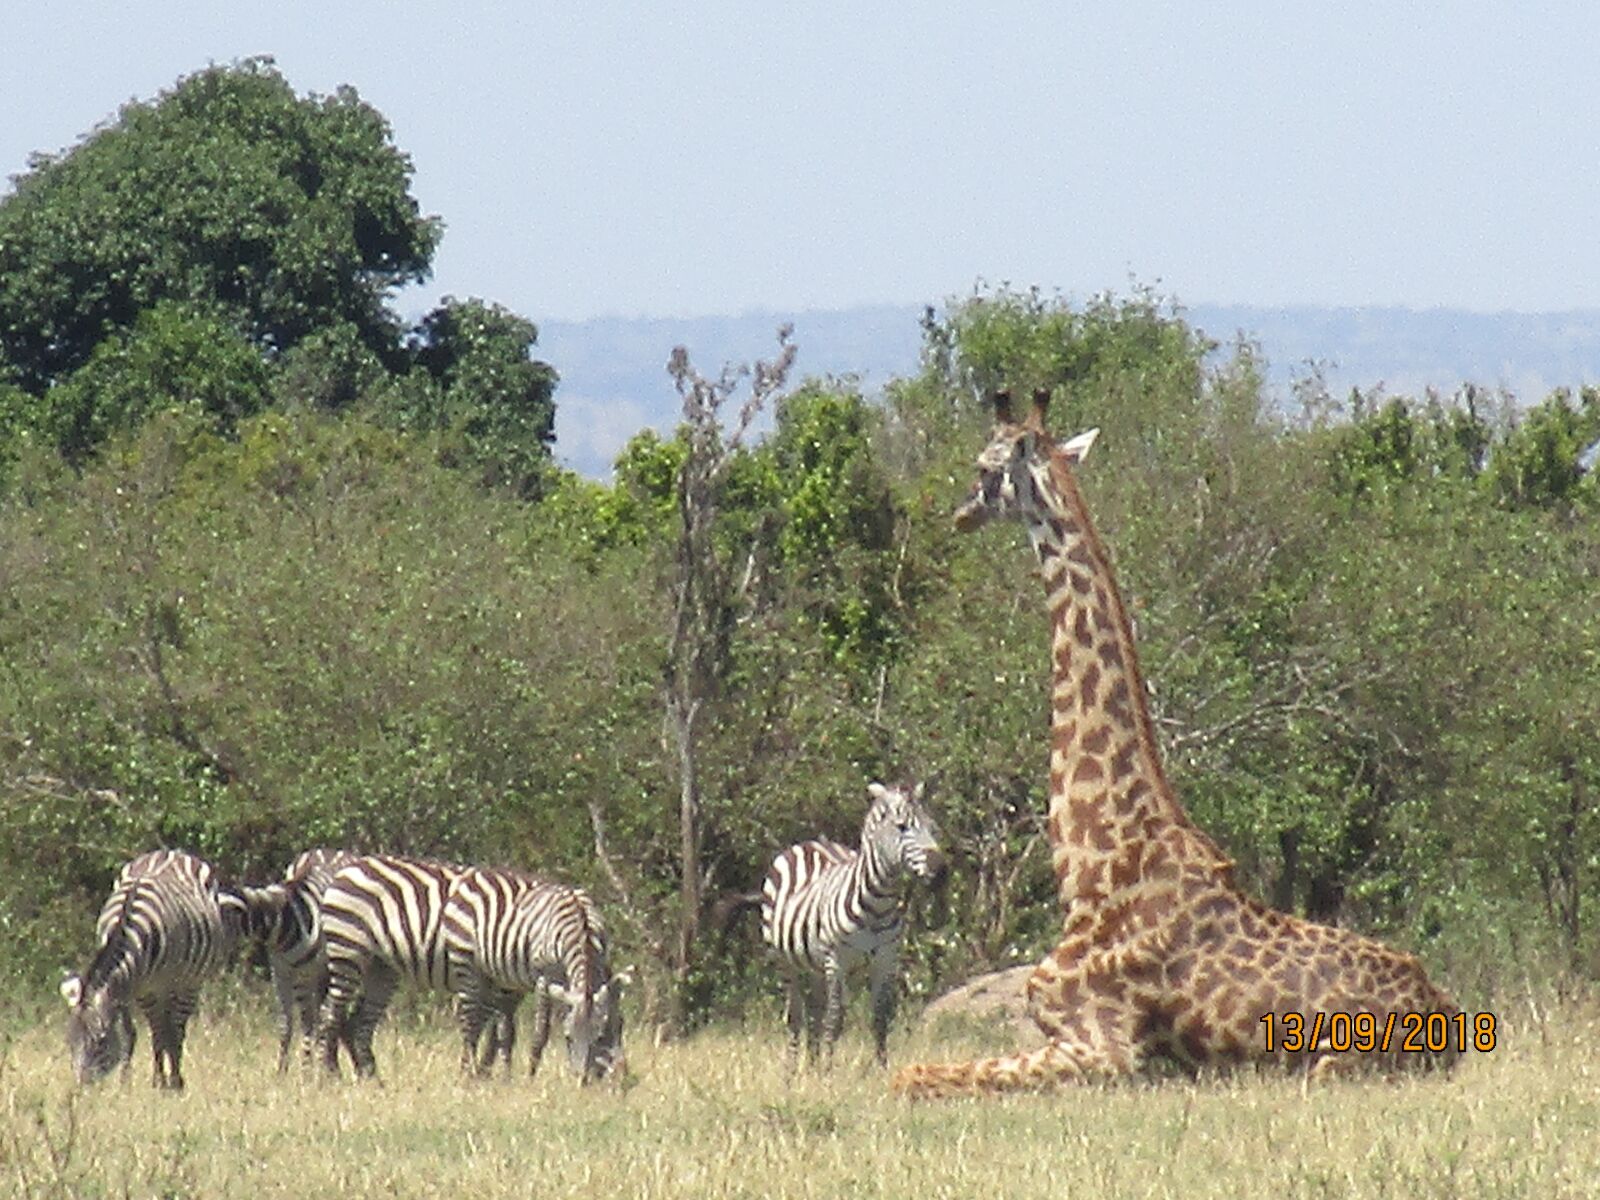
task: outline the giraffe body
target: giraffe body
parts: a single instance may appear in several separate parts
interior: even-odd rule
[[[1427,978],[1418,960],[1360,935],[1268,908],[1235,885],[1232,862],[1186,814],[1165,780],[1131,632],[1105,552],[1076,485],[1075,466],[1093,442],[1094,432],[1057,446],[1043,430],[1043,400],[1037,399],[1032,416],[1015,424],[1003,406],[995,439],[979,459],[980,477],[973,497],[957,514],[958,527],[971,530],[997,514],[1023,520],[1040,563],[1051,615],[1053,675],[1048,835],[1064,924],[1061,943],[1037,966],[1026,987],[1030,1012],[1050,1041],[1032,1053],[966,1063],[909,1065],[894,1077],[895,1090],[914,1096],[973,1094],[1041,1087],[1064,1081],[1132,1074],[1161,1057],[1190,1069],[1275,1060],[1323,1073],[1362,1063],[1407,1066],[1433,1060],[1426,1055],[1390,1053],[1333,1053],[1326,1043],[1294,1055],[1268,1050],[1263,1014],[1301,1013],[1309,1030],[1317,1013],[1371,1013],[1380,1028],[1390,1014],[1459,1011]]]

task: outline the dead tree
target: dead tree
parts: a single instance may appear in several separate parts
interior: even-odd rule
[[[687,451],[675,484],[679,522],[672,593],[672,625],[664,672],[666,733],[677,760],[679,778],[680,906],[672,963],[674,977],[672,1023],[681,1031],[689,1017],[689,981],[703,915],[706,880],[702,863],[703,810],[698,771],[700,723],[707,706],[717,700],[730,651],[734,598],[728,566],[719,555],[715,541],[722,481],[758,414],[784,385],[797,350],[790,340],[792,325],[778,329],[779,353],[775,360],[724,368],[718,379],[708,380],[693,367],[683,346],[675,347],[667,367],[681,399]],[[748,377],[749,393],[732,425],[724,429],[720,412]]]

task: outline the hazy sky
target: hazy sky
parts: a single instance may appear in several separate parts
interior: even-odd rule
[[[1350,1],[1324,6],[1267,2],[889,4],[740,3],[611,4],[298,2],[238,5],[175,0],[47,4],[12,0],[0,49],[0,173],[20,172],[30,152],[65,148],[131,97],[145,98],[206,63],[270,53],[299,92],[350,84],[387,115],[416,168],[414,194],[448,224],[431,285],[401,305],[414,313],[445,293],[493,298],[537,320],[605,315],[675,315],[938,300],[987,278],[1084,295],[1141,280],[1189,302],[1450,305],[1484,310],[1600,307],[1600,95],[1592,81],[1600,4]]]

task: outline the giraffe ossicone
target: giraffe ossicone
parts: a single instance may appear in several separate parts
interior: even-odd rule
[[[1452,1061],[1452,1054],[1335,1053],[1325,1037],[1308,1051],[1291,1055],[1261,1018],[1299,1012],[1310,1029],[1316,1014],[1370,1014],[1380,1028],[1390,1014],[1460,1012],[1412,957],[1360,935],[1269,908],[1236,886],[1231,859],[1189,817],[1173,793],[1163,769],[1129,622],[1104,548],[1087,511],[1075,474],[1098,430],[1056,444],[1043,427],[1049,394],[1038,392],[1026,418],[1015,419],[1008,394],[997,395],[995,435],[978,458],[978,481],[955,515],[958,528],[972,530],[999,516],[1022,521],[1039,561],[1051,620],[1052,666],[1048,834],[1063,923],[1062,940],[1031,974],[1026,990],[1030,1012],[1049,1040],[1037,1051],[969,1062],[911,1065],[894,1076],[894,1090],[915,1097],[988,1094],[1133,1074],[1158,1057],[1189,1067],[1273,1061],[1323,1074],[1350,1065],[1408,1066]]]

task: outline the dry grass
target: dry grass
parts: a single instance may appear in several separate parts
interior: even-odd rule
[[[56,1028],[29,1030],[0,1049],[0,1196],[443,1196],[804,1197],[998,1197],[1046,1194],[1071,1197],[1590,1197],[1600,1188],[1600,1008],[1569,1003],[1548,1016],[1505,1013],[1501,1048],[1468,1057],[1452,1076],[1401,1081],[1340,1082],[1311,1089],[1279,1076],[1086,1088],[1054,1095],[915,1106],[890,1097],[884,1074],[865,1068],[864,1044],[851,1041],[834,1072],[786,1077],[776,1028],[712,1032],[683,1045],[631,1044],[632,1086],[576,1089],[552,1053],[538,1079],[472,1083],[457,1077],[454,1040],[447,1028],[396,1023],[381,1030],[378,1049],[387,1082],[373,1087],[275,1075],[266,1022],[235,1017],[200,1022],[190,1043],[188,1093],[169,1097],[149,1090],[144,1041],[131,1079],[77,1091]],[[950,1029],[899,1036],[892,1047],[896,1062],[993,1048],[993,1034]]]

